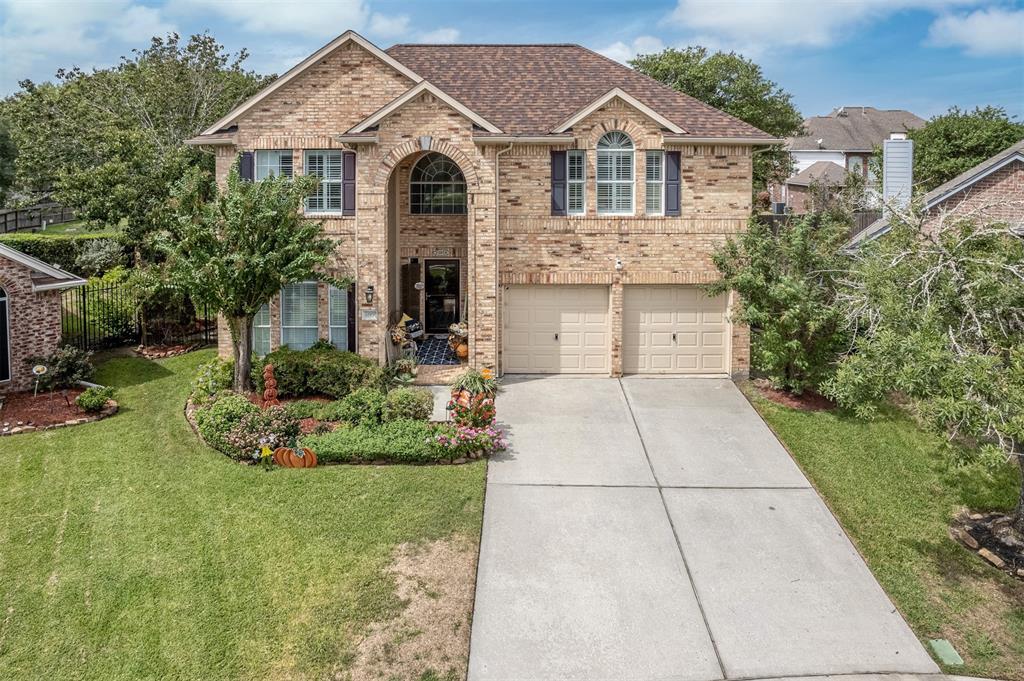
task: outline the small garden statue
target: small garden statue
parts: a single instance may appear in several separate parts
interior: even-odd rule
[[[263,408],[281,405],[277,398],[277,382],[274,376],[273,364],[268,364],[264,367],[263,374],[264,383],[263,402]]]

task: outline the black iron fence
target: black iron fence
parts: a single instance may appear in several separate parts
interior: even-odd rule
[[[205,307],[197,308],[187,299],[162,304],[158,302],[140,306],[138,298],[123,285],[91,283],[80,288],[65,290],[62,295],[62,334],[63,342],[89,351],[143,343],[147,345],[207,345],[216,341],[216,317]]]
[[[44,203],[20,209],[6,209],[0,210],[0,233],[6,233],[29,229],[34,230],[39,229],[46,225],[67,223],[76,219],[74,211],[58,203]]]

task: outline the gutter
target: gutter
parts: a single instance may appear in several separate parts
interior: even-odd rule
[[[499,143],[538,144],[563,144],[572,143],[576,140],[573,134],[567,134],[555,135],[551,135],[475,135],[472,140],[477,144]]]
[[[766,146],[779,145],[785,144],[787,140],[775,138],[747,138],[725,137],[696,137],[665,134],[664,139],[666,143],[684,144],[689,143],[708,144]]]

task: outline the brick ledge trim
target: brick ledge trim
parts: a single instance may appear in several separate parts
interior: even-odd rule
[[[524,272],[504,271],[499,274],[499,284],[504,286],[511,285],[611,285],[617,283],[627,285],[645,284],[650,285],[668,284],[683,285],[693,285],[710,283],[721,278],[717,273],[652,271],[644,272],[591,272],[569,271],[545,272]]]

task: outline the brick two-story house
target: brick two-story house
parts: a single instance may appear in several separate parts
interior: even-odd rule
[[[730,236],[744,230],[751,208],[751,159],[755,147],[778,141],[749,125],[578,45],[396,45],[385,51],[349,31],[313,54],[188,143],[214,149],[221,182],[241,154],[240,172],[257,180],[271,173],[317,174],[323,183],[304,208],[338,241],[333,274],[354,276],[355,288],[347,293],[313,282],[290,285],[259,316],[253,333],[257,352],[283,344],[303,348],[319,337],[383,362],[394,355],[387,329],[403,312],[422,322],[428,333],[444,333],[451,322],[465,320],[469,330],[469,364],[508,373],[746,373],[749,353],[747,330],[729,320],[730,297],[705,298],[698,286],[717,277],[710,254]]]

